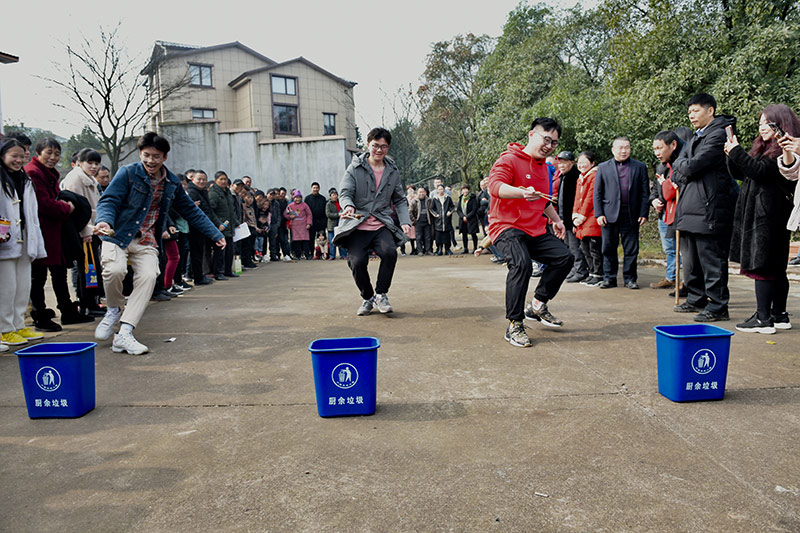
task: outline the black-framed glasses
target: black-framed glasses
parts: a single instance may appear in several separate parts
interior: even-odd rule
[[[538,135],[542,138],[542,139],[546,147],[547,146],[551,146],[554,148],[558,147],[559,143],[560,142],[544,135],[539,132],[533,132]]]

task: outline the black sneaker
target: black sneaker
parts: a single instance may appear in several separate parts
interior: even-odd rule
[[[784,312],[778,315],[774,315],[771,317],[775,328],[780,329],[787,330],[792,328],[788,313]]]
[[[525,327],[522,321],[510,321],[510,323],[505,334],[505,339],[514,346],[521,347],[530,347],[531,343],[530,339],[525,330]]]
[[[579,283],[589,278],[588,274],[584,275],[578,274],[572,274],[574,275],[568,277],[565,281],[568,283]]]
[[[532,320],[536,320],[549,327],[558,328],[562,327],[563,323],[553,315],[549,311],[546,304],[544,304],[537,310],[534,309],[532,302],[525,308],[525,317]]]
[[[41,318],[34,321],[34,329],[38,331],[47,332],[58,332],[63,330],[62,326],[56,323],[50,318]]]
[[[588,278],[580,282],[581,285],[592,287],[599,287],[603,281],[601,277],[593,275],[590,275]]]
[[[800,256],[797,256],[790,260],[789,259],[788,265],[794,265],[792,266],[799,265],[800,265]]]
[[[163,291],[161,291],[154,293],[151,297],[150,301],[169,301],[173,298],[171,296]]]
[[[604,280],[597,286],[602,289],[616,288],[617,284],[616,280],[611,281],[609,280]]]
[[[678,305],[674,306],[673,311],[680,313],[696,313],[700,312],[704,309],[696,306],[692,304],[686,301]]]
[[[729,315],[727,309],[719,312],[713,312],[709,310],[705,309],[693,318],[695,322],[710,322],[725,321],[729,320]]]
[[[757,313],[754,313],[749,319],[744,322],[735,325],[737,331],[766,334],[775,334],[776,330],[772,318],[765,321],[758,320]]]

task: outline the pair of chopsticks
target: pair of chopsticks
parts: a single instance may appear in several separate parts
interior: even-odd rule
[[[530,187],[524,188],[523,186],[523,188],[536,193],[540,195],[543,198],[548,200],[552,202],[556,202],[557,198],[557,195],[551,195],[538,191],[536,191],[534,187]]]

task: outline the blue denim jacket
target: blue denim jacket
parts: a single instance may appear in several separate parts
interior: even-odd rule
[[[153,188],[141,162],[127,165],[119,169],[98,202],[95,223],[106,222],[115,230],[115,236],[101,236],[102,240],[113,243],[123,248],[127,247],[140,229],[152,201]],[[159,214],[154,230],[157,239],[164,230],[167,214],[172,206],[192,227],[197,228],[215,242],[224,237],[204,213],[200,210],[184,191],[179,179],[165,167],[166,176]]]

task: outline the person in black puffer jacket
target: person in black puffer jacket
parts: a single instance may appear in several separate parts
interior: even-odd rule
[[[727,136],[726,127],[734,128],[736,123],[735,117],[715,115],[717,104],[713,96],[701,92],[687,102],[689,119],[697,131],[674,164],[673,181],[681,188],[676,213],[676,228],[680,233],[680,246],[685,282],[688,292],[686,301],[673,309],[677,312],[698,314],[693,319],[698,322],[711,322],[729,319],[728,259],[733,218],[733,211],[738,193],[738,186],[728,173],[723,149]]]

